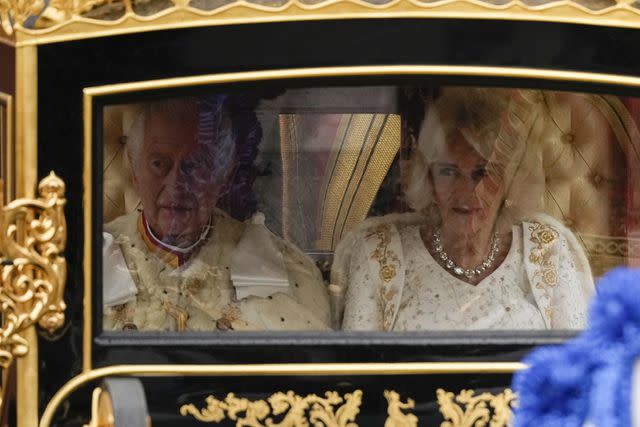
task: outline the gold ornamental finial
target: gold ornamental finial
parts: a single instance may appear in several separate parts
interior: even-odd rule
[[[46,199],[55,196],[59,198],[63,197],[65,193],[65,185],[63,181],[52,171],[51,171],[49,175],[39,182],[38,189],[40,196]]]

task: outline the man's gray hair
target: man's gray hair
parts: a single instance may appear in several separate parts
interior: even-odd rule
[[[144,141],[145,129],[148,119],[155,114],[163,114],[178,118],[193,119],[198,120],[198,109],[197,100],[193,98],[179,98],[141,104],[136,108],[132,122],[126,135],[126,149],[134,171],[139,161]]]

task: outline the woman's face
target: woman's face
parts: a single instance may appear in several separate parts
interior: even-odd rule
[[[441,218],[443,228],[453,230],[457,234],[471,236],[482,230],[492,231],[496,221],[499,209],[504,197],[503,183],[497,182],[487,174],[487,160],[476,151],[459,131],[450,137],[443,153],[432,164],[430,168],[430,176],[433,186],[435,199]]]

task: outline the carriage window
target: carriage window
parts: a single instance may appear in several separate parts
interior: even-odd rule
[[[388,331],[583,329],[588,305],[599,276],[616,265],[639,265],[640,183],[640,100],[628,97],[534,90],[467,87],[375,87],[296,88],[265,96],[245,93],[211,94],[106,106],[102,117],[104,133],[103,328],[110,331],[232,331],[335,330]]]

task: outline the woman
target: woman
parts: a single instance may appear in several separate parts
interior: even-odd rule
[[[348,283],[342,328],[350,330],[549,329],[578,329],[584,327],[587,302],[594,289],[589,264],[580,245],[571,231],[549,216],[535,213],[541,204],[541,173],[535,173],[537,161],[536,138],[541,126],[536,108],[519,94],[496,89],[446,88],[428,111],[411,157],[405,196],[414,213],[392,215],[367,220],[342,242],[336,252],[336,258],[351,260],[343,266],[337,265],[333,273],[333,284]]]

